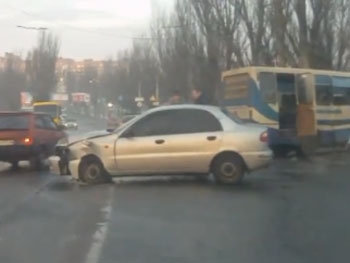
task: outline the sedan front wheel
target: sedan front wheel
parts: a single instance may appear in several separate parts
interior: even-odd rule
[[[83,159],[80,167],[79,176],[82,181],[89,184],[98,184],[105,183],[110,181],[109,174],[108,176],[101,162],[96,158],[85,158],[87,159]]]

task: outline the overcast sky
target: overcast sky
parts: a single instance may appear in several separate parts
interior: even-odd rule
[[[78,59],[86,58],[103,59],[109,56],[115,56],[119,50],[126,48],[130,45],[132,37],[138,37],[143,34],[148,36],[149,22],[152,11],[152,4],[159,4],[169,9],[173,0],[60,0],[56,1],[48,0],[0,0],[0,57],[6,52],[15,52],[20,53],[24,56],[28,50],[35,45],[37,37],[37,31],[25,30],[16,27],[17,25],[37,27],[47,27],[59,36],[61,43],[60,56]]]

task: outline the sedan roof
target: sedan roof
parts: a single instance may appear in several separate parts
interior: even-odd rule
[[[198,109],[210,111],[219,111],[220,109],[220,108],[216,106],[206,105],[187,104],[186,104],[180,104],[176,105],[170,105],[162,106],[155,108],[151,109],[145,112],[154,112],[166,110],[181,109]]]

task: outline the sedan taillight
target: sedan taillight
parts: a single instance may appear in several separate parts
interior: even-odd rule
[[[263,131],[265,132],[261,133],[260,137],[260,141],[266,143],[268,142],[268,132],[267,131]]]

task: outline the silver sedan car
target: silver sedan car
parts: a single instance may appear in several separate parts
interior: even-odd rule
[[[73,142],[65,146],[59,146],[57,150],[57,156],[51,158],[51,165],[53,172],[63,175],[71,175],[76,179],[89,183],[100,183],[108,181],[111,177],[135,175],[159,175],[184,174],[207,175],[212,173],[219,183],[236,184],[240,182],[246,173],[268,166],[272,159],[272,153],[268,146],[267,127],[251,124],[245,124],[218,107],[193,105],[177,105],[156,108],[148,111],[134,118],[111,133],[102,133],[98,135]]]

